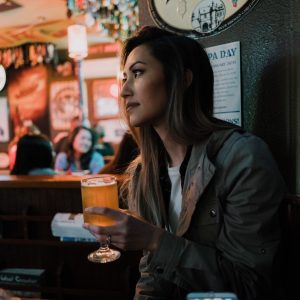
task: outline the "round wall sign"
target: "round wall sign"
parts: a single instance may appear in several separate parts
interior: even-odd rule
[[[244,15],[250,11],[259,0],[148,0],[148,4],[151,15],[157,25],[168,30],[194,37],[204,37],[216,34],[226,29],[241,19]]]
[[[0,67],[0,91],[4,88],[6,81],[6,73],[4,68],[1,64]]]

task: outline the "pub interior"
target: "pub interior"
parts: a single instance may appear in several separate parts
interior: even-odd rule
[[[17,297],[43,299],[133,299],[136,283],[139,277],[139,263],[142,253],[138,251],[122,251],[120,258],[113,263],[97,264],[89,262],[86,258],[87,254],[96,249],[97,245],[94,240],[82,239],[65,240],[53,233],[53,222],[58,213],[74,216],[82,212],[80,183],[83,173],[57,170],[55,175],[11,175],[12,167],[10,151],[20,138],[20,129],[34,126],[56,146],[60,138],[69,135],[74,118],[79,118],[84,126],[93,128],[97,134],[96,146],[101,150],[100,137],[111,147],[111,151],[101,155],[106,166],[114,159],[119,150],[119,146],[127,130],[119,109],[118,90],[120,51],[123,41],[138,29],[146,25],[158,26],[174,32],[194,38],[206,48],[215,73],[215,98],[219,97],[215,109],[216,116],[240,126],[264,139],[269,146],[287,186],[287,192],[280,208],[282,223],[281,268],[285,299],[297,299],[298,271],[300,267],[299,251],[300,239],[300,131],[299,88],[300,56],[300,4],[298,0],[277,1],[267,0],[222,1],[202,0],[104,0],[100,1],[56,0],[9,0],[0,2],[0,111],[0,288],[12,291]],[[27,269],[26,278],[33,283],[6,282],[7,271],[19,272]],[[218,4],[218,21],[200,21],[200,12],[210,15],[205,9]],[[199,12],[198,23],[185,21],[195,17],[195,11]],[[73,39],[71,30],[77,30]]]

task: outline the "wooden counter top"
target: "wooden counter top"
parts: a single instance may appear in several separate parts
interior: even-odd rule
[[[76,189],[80,188],[80,180],[83,178],[97,176],[95,175],[78,176],[66,175],[42,176],[26,176],[4,175],[0,175],[0,188],[38,188],[36,189],[43,188],[72,188]],[[117,175],[112,175],[121,180],[123,176]]]
[[[80,184],[81,176],[63,175],[64,176],[59,175],[51,176],[24,176],[4,175],[0,175],[0,188],[72,188],[76,189],[80,188]]]

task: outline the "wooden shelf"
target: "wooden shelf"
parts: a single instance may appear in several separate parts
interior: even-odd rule
[[[48,287],[39,287],[31,286],[19,285],[5,284],[1,284],[1,287],[9,290],[30,291],[36,292],[40,292],[43,294],[51,294],[56,295],[54,294],[69,295],[74,295],[90,297],[104,297],[101,299],[110,299],[108,298],[122,299],[122,293],[121,291],[107,290],[85,289],[75,288],[77,289],[72,288]]]

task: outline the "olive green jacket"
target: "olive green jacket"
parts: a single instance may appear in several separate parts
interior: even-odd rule
[[[239,130],[233,129],[216,132],[204,143],[193,146],[190,158],[186,170],[182,194],[182,208],[176,236],[166,231],[161,238],[158,248],[152,256],[148,253],[143,256],[140,263],[141,277],[137,285],[135,300],[148,299],[185,299],[186,292],[197,291],[229,291],[234,292],[239,296],[239,300],[269,299],[271,288],[271,277],[274,260],[280,240],[280,231],[278,209],[285,192],[285,185],[269,150],[265,143],[257,137]]]

